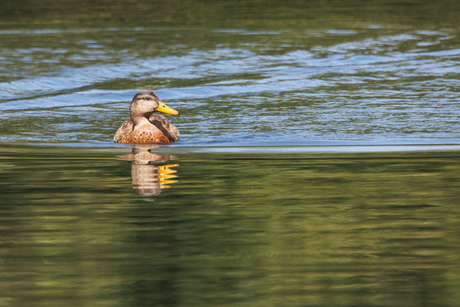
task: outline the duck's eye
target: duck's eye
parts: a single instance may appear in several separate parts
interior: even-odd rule
[[[148,100],[151,100],[151,97],[147,97],[144,99]]]

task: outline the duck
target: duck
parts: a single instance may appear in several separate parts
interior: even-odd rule
[[[154,91],[148,90],[144,90],[137,93],[132,100],[130,107],[130,118],[126,119],[124,123],[119,127],[115,134],[114,139],[114,143],[168,143],[180,141],[180,135],[178,129],[163,116],[156,113],[159,112],[172,115],[180,115],[179,112],[169,107],[163,102],[159,98]]]

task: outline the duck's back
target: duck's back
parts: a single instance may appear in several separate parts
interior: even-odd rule
[[[179,141],[180,137],[179,130],[163,116],[158,114],[152,114],[149,119],[150,123],[135,126],[130,118],[125,121],[115,134],[114,138],[114,142],[119,143],[167,143]]]

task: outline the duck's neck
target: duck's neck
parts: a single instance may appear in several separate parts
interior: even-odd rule
[[[144,124],[148,124],[150,123],[148,118],[147,118],[143,116],[137,116],[135,117],[131,116],[131,119],[135,126],[141,125]]]

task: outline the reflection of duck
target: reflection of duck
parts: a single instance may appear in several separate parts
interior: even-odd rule
[[[119,143],[166,143],[175,142],[180,139],[180,135],[178,129],[173,125],[163,116],[158,114],[154,114],[154,112],[160,112],[173,115],[179,115],[179,112],[165,105],[153,91],[139,91],[134,97],[130,106],[130,116],[116,132],[114,138],[114,142]]]
[[[171,155],[165,155],[153,154],[148,151],[150,147],[146,143],[143,147],[138,143],[133,149],[133,153],[116,157],[120,160],[131,161],[131,173],[133,189],[141,196],[148,196],[159,195],[162,189],[170,187],[170,184],[177,182],[175,173],[178,171],[170,168],[178,166],[180,164],[149,164],[149,162],[164,162],[168,160],[175,159],[175,157]]]

